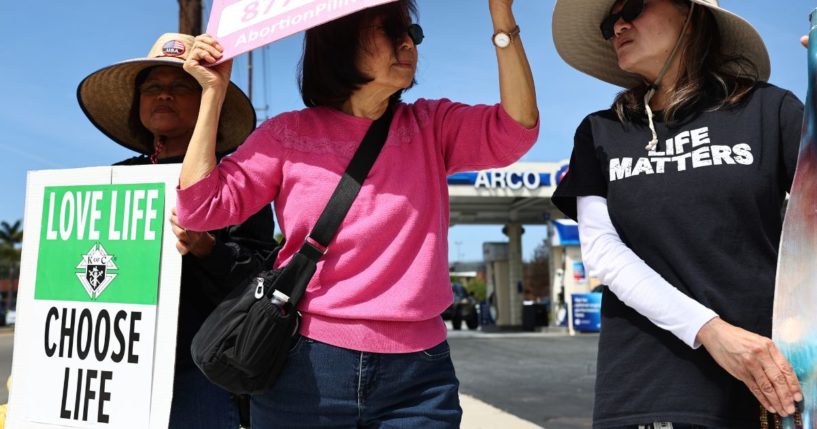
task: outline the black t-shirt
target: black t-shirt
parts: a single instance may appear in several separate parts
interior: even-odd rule
[[[610,217],[623,242],[673,286],[717,313],[725,321],[761,335],[770,336],[777,255],[782,225],[781,207],[794,175],[804,105],[792,93],[768,84],[759,84],[739,106],[700,114],[668,129],[656,114],[659,146],[649,154],[645,147],[651,136],[648,126],[621,122],[610,109],[589,115],[578,128],[569,170],[553,195],[555,205],[575,220],[577,196],[605,196]],[[594,429],[661,421],[691,423],[716,428],[759,428],[759,405],[744,384],[721,369],[703,348],[693,350],[670,332],[660,329],[605,289],[603,296],[594,411]]]
[[[260,210],[241,224],[210,231],[216,241],[210,255],[200,258],[188,253],[182,259],[182,266],[176,350],[176,372],[195,368],[190,349],[193,338],[206,319],[232,288],[236,287],[249,278],[275,247],[273,214],[270,206],[266,205]],[[115,164],[119,166],[145,165],[150,164],[150,160],[145,154],[124,160]],[[158,160],[162,164],[182,162],[183,157],[173,157]]]

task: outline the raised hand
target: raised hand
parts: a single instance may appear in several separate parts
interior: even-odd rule
[[[214,66],[211,66],[222,57],[223,48],[216,39],[207,34],[203,34],[196,37],[190,54],[184,64],[184,69],[197,80],[204,90],[213,89],[226,91],[230,80],[232,65],[232,60],[226,61]]]
[[[513,1],[514,0],[489,0],[489,7],[492,11],[495,8],[505,8],[509,9],[512,7]]]

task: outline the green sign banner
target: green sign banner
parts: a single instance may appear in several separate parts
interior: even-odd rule
[[[144,184],[67,186],[63,187],[45,187],[35,291],[35,299],[86,302],[157,305],[164,211],[164,183]]]

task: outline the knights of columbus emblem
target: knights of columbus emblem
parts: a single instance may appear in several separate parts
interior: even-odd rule
[[[110,272],[119,268],[113,261],[113,255],[108,255],[101,243],[93,245],[87,254],[83,255],[82,260],[76,268],[83,271],[75,273],[92,300],[98,299],[99,296],[107,287],[118,274]]]

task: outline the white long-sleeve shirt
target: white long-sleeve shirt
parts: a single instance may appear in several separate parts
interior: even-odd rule
[[[700,348],[700,343],[696,341],[697,334],[705,323],[718,316],[715,312],[686,295],[670,284],[623,243],[609,216],[606,198],[594,196],[577,197],[577,213],[582,254],[582,258],[591,275],[600,279],[623,302],[648,319],[657,326],[672,333],[692,348]]]

